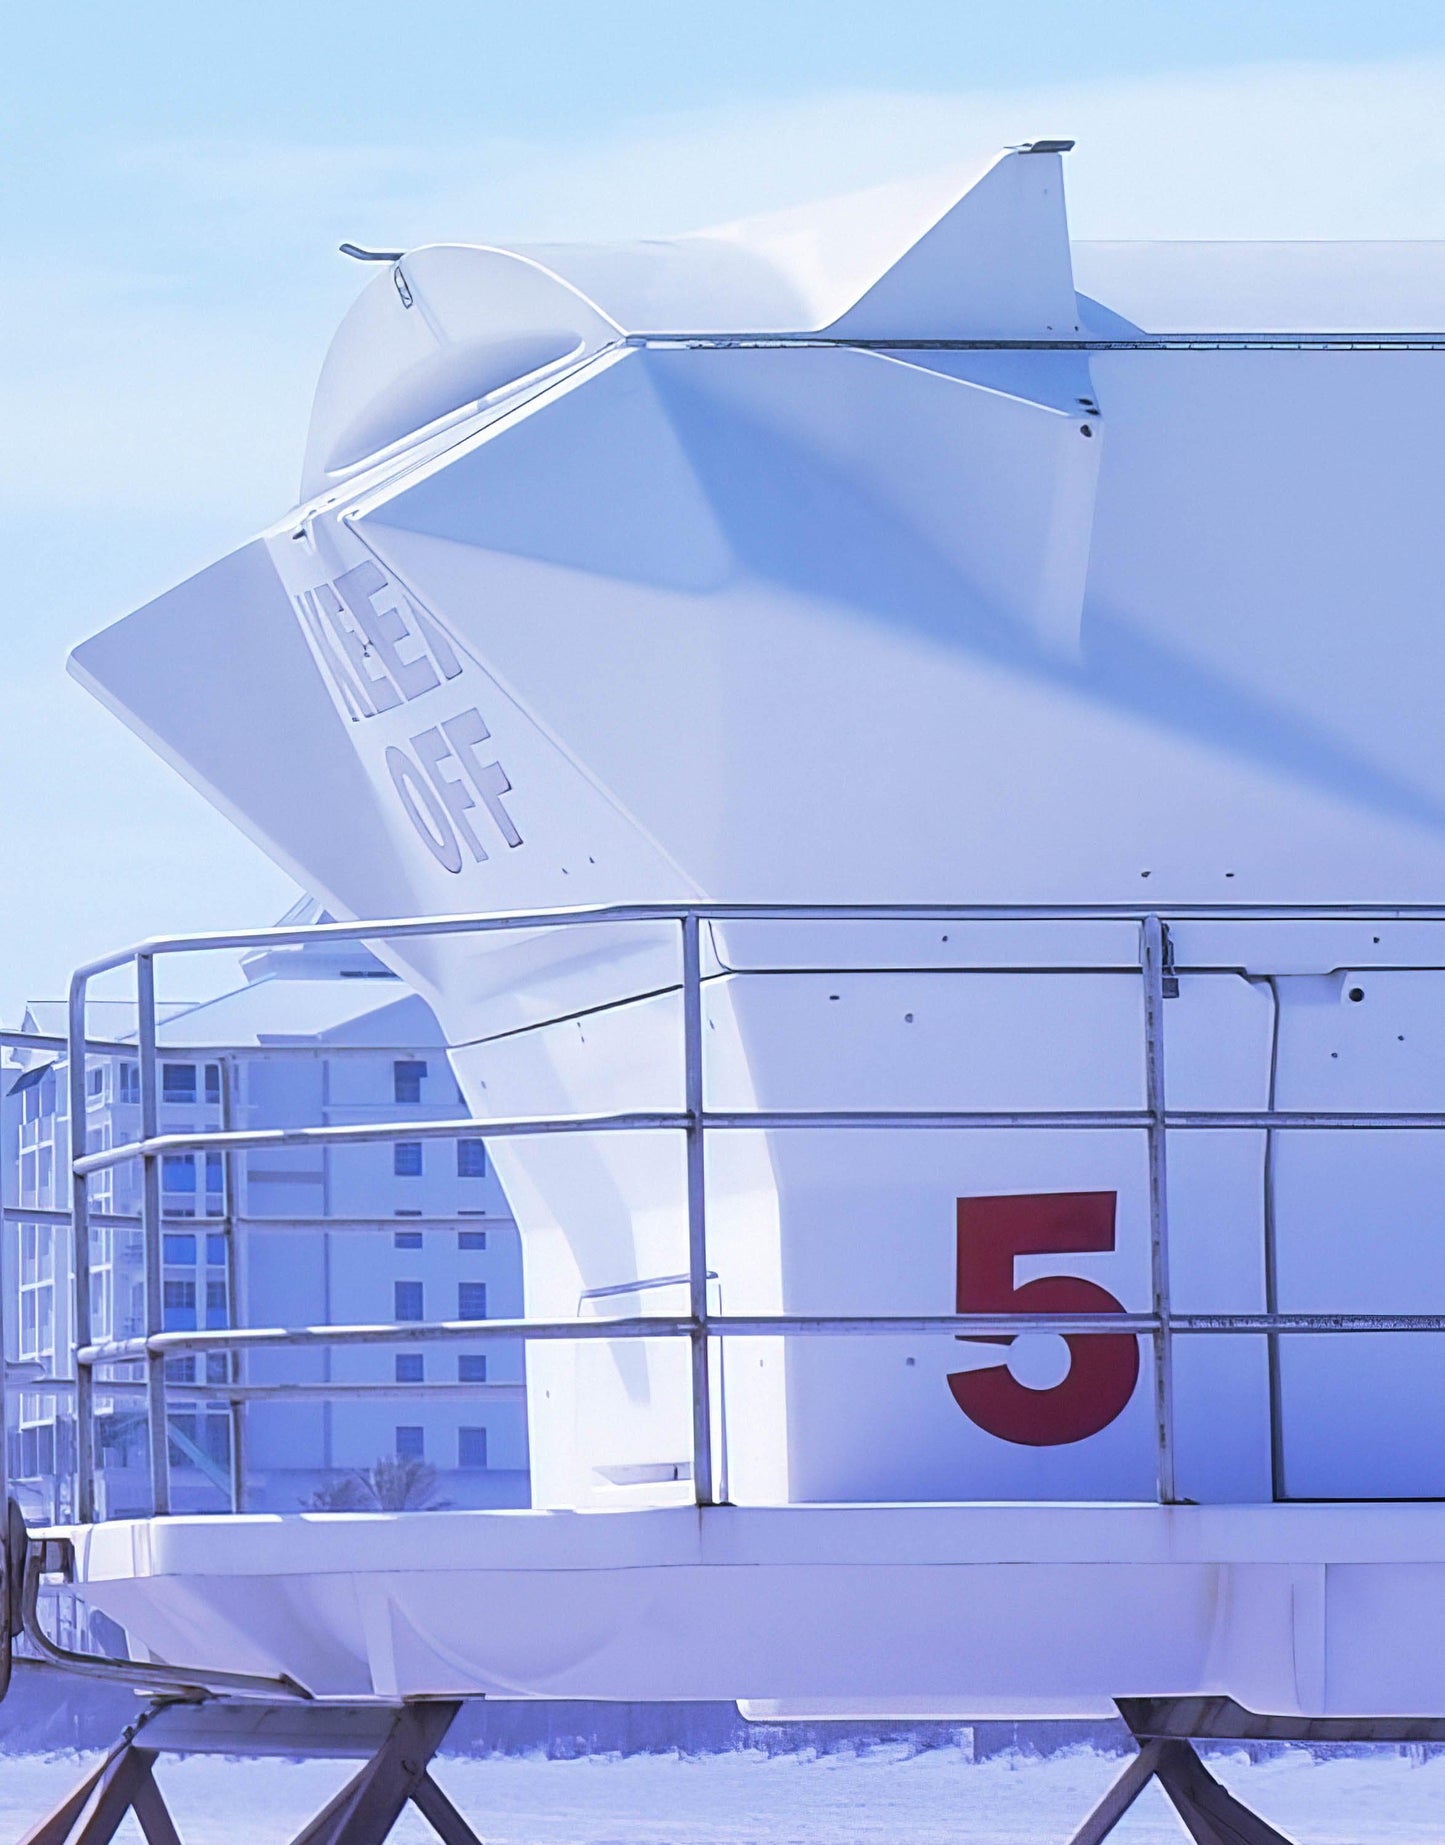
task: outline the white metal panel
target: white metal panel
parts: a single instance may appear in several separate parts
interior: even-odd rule
[[[1410,1130],[1360,1133],[1283,1131],[1276,1136],[1274,1195],[1279,1304],[1282,1312],[1445,1312],[1445,1132]],[[1285,1490],[1294,1497],[1437,1497],[1445,1495],[1445,1357],[1438,1338],[1423,1334],[1282,1339],[1279,1359]],[[1335,974],[1280,979],[1279,1106],[1339,1111],[1366,1107],[1404,1112],[1440,1110],[1445,1102],[1445,973],[1342,969]]]
[[[1441,1708],[1445,1628],[1445,1529],[1439,1507],[1014,1507],[679,1508],[638,1513],[447,1512],[295,1518],[185,1519],[113,1525],[78,1534],[80,1592],[164,1656],[253,1672],[285,1670],[318,1694],[346,1697],[477,1694],[674,1698],[746,1696],[850,1714],[1106,1716],[1113,1696],[1228,1695],[1254,1711],[1345,1716],[1417,1715]]]

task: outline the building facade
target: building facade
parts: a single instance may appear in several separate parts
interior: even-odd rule
[[[454,1138],[167,1155],[162,1164],[165,1329],[512,1318],[522,1314],[521,1257],[516,1228],[480,1137],[463,1131]],[[479,1342],[172,1358],[168,1365],[173,1503],[177,1510],[275,1510],[371,1505],[407,1484],[441,1504],[501,1506],[528,1503],[527,1436],[521,1342]],[[160,1008],[159,1131],[441,1120],[466,1113],[431,1011],[358,944],[311,943],[262,951],[243,960],[244,984],[215,1000]],[[73,1392],[65,1387],[73,1317],[68,1227],[43,1215],[66,1208],[71,1133],[64,1057],[52,1051],[15,1051],[5,1073],[3,1122],[5,1223],[3,1311],[10,1377],[8,1469],[31,1516],[64,1516],[73,1465]],[[103,1220],[139,1213],[140,1163],[132,1161],[92,1177],[91,1322],[96,1339],[135,1337],[146,1329],[141,1230]],[[98,1489],[105,1516],[148,1511],[143,1402],[135,1392],[99,1393]],[[87,1059],[85,1149],[94,1152],[139,1137],[139,1063],[119,1051]],[[96,1001],[87,1024],[93,1038],[124,1044],[136,1035],[132,1004]],[[63,1003],[30,1005],[21,1030],[61,1036]],[[208,1387],[231,1383],[285,1388],[238,1410]],[[396,1460],[429,1463],[427,1472],[385,1465]],[[284,921],[319,920],[308,904]]]

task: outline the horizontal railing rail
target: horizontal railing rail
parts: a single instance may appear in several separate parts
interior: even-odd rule
[[[693,1117],[682,1111],[634,1111],[545,1117],[473,1117],[421,1122],[399,1121],[317,1127],[168,1133],[91,1152],[73,1161],[73,1170],[81,1176],[109,1170],[135,1159],[205,1149],[234,1152],[296,1147],[364,1145],[404,1140],[452,1139],[472,1131],[496,1139],[557,1135],[674,1131],[688,1127]],[[698,1119],[705,1129],[723,1131],[851,1130],[991,1130],[1025,1128],[1054,1131],[1148,1128],[1155,1118],[1143,1109],[1108,1110],[793,1110],[703,1111]],[[1249,1111],[1164,1111],[1162,1122],[1168,1130],[1439,1130],[1445,1127],[1445,1112],[1401,1111],[1314,1111],[1265,1109]],[[6,1216],[31,1217],[32,1210],[6,1206]]]
[[[1440,1131],[1445,1110],[1171,1109],[1164,1088],[1164,998],[1176,992],[1179,974],[1239,973],[1224,938],[1206,963],[1175,962],[1168,929],[1179,924],[1445,924],[1445,906],[1192,904],[1161,910],[1139,905],[830,905],[675,902],[334,923],[155,938],[87,964],[72,979],[67,1039],[39,1041],[65,1055],[72,1121],[84,1120],[86,1056],[126,1056],[140,1063],[139,1133],[125,1144],[77,1152],[71,1163],[72,1208],[67,1214],[6,1205],[5,1218],[71,1225],[78,1446],[76,1503],[82,1522],[94,1516],[94,1397],[144,1393],[154,1510],[170,1509],[167,1396],[247,1403],[281,1392],[328,1395],[482,1391],[484,1384],[342,1383],[183,1382],[167,1375],[176,1357],[224,1352],[237,1366],[245,1355],[287,1349],[513,1340],[542,1343],[664,1339],[688,1341],[691,1353],[693,1483],[701,1504],[715,1499],[710,1343],[731,1338],[872,1337],[933,1334],[998,1339],[1035,1331],[1073,1337],[1134,1335],[1151,1341],[1159,1500],[1175,1500],[1172,1341],[1175,1336],[1445,1332],[1445,1314],[1189,1314],[1170,1304],[1167,1136],[1183,1132]],[[165,1156],[207,1149],[229,1156],[261,1150],[452,1138],[465,1133],[498,1140],[557,1135],[678,1134],[685,1143],[687,1269],[665,1284],[688,1287],[686,1313],[597,1319],[538,1319],[165,1330],[161,1298],[162,1230],[178,1222],[203,1230],[216,1219],[177,1217],[163,1209],[158,1175]],[[220,1056],[218,1048],[160,1044],[154,966],[163,956],[333,941],[375,943],[463,935],[483,936],[615,927],[674,930],[680,953],[677,975],[665,989],[681,996],[681,1107],[596,1113],[353,1122],[307,1127],[159,1130],[158,1060],[180,1054]],[[806,1130],[1142,1132],[1148,1148],[1150,1310],[1139,1314],[725,1315],[708,1307],[706,1141],[712,1133],[792,1133]],[[1143,1101],[1133,1106],[1086,1109],[726,1109],[707,1106],[703,1080],[703,995],[709,980],[774,971],[825,971],[811,959],[785,969],[731,968],[720,954],[703,966],[703,930],[715,925],[796,924],[1119,924],[1136,930],[1136,952],[1111,943],[1098,965],[1013,953],[1002,962],[956,951],[914,970],[950,974],[1120,974],[1143,982]],[[142,1230],[146,1284],[146,1333],[131,1339],[91,1337],[88,1229],[108,1225]],[[139,1025],[134,1042],[88,1037],[86,998],[91,979],[129,965],[136,973]],[[133,1215],[93,1210],[88,1188],[94,1177],[130,1162],[142,1166],[141,1210]],[[226,1221],[264,1229],[343,1228],[346,1220],[231,1215]],[[584,1291],[579,1305],[661,1284],[632,1281]],[[247,1055],[332,1054],[314,1044],[247,1047]],[[393,1230],[426,1228],[433,1219],[351,1220]],[[108,1375],[141,1366],[144,1379]]]
[[[370,1232],[406,1230],[427,1232],[484,1229],[500,1220],[483,1212],[374,1216],[341,1212],[333,1216],[283,1215],[230,1210],[218,1215],[196,1215],[194,1211],[162,1211],[162,1222],[173,1229],[191,1229],[199,1233],[222,1231],[229,1225],[254,1231],[294,1234],[314,1232]],[[0,1211],[5,1221],[68,1228],[73,1219],[69,1210],[13,1203]],[[118,1213],[94,1210],[90,1213],[91,1228],[131,1230],[142,1228],[140,1213]]]
[[[1062,1336],[1153,1335],[1163,1323],[1158,1315],[1112,1311],[1086,1313],[969,1313],[949,1315],[733,1315],[711,1312],[699,1323],[686,1316],[550,1321],[523,1318],[449,1322],[411,1322],[295,1328],[276,1327],[164,1332],[125,1340],[99,1342],[80,1351],[80,1362],[93,1368],[158,1355],[169,1357],[206,1353],[518,1339],[539,1342],[580,1342],[682,1337],[697,1331],[712,1337],[793,1337],[815,1335],[856,1338],[943,1334],[984,1340],[1032,1333]],[[1445,1313],[1357,1313],[1169,1314],[1169,1330],[1182,1335],[1233,1335],[1445,1332]],[[225,1385],[195,1388],[219,1397],[227,1393]]]
[[[146,957],[303,944],[316,941],[367,942],[627,923],[680,923],[691,917],[705,923],[800,921],[811,922],[1007,922],[1112,921],[1137,925],[1154,913],[1167,922],[1445,922],[1445,906],[1424,904],[1188,904],[1157,906],[1122,904],[913,905],[909,904],[753,904],[662,902],[503,912],[465,912],[439,916],[369,920],[149,938],[80,967],[72,979],[82,983]]]
[[[81,1177],[110,1169],[134,1159],[158,1159],[168,1154],[205,1149],[232,1152],[313,1146],[367,1145],[392,1141],[452,1139],[483,1128],[490,1139],[547,1135],[678,1130],[687,1124],[687,1116],[677,1111],[639,1111],[630,1113],[486,1119],[450,1118],[446,1120],[340,1124],[317,1127],[198,1131],[154,1135],[83,1155],[74,1160],[72,1170]]]
[[[417,1398],[440,1397],[459,1400],[476,1399],[524,1403],[526,1383],[497,1380],[329,1380],[325,1381],[289,1380],[283,1383],[196,1382],[172,1378],[167,1385],[169,1396],[212,1401],[286,1400],[298,1396],[324,1400],[335,1398]],[[116,1396],[143,1394],[146,1388],[144,1379],[105,1377],[96,1380],[97,1395]],[[42,1395],[74,1392],[77,1380],[73,1377],[26,1379],[25,1391]]]

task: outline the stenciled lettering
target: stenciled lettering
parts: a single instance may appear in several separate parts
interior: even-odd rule
[[[390,679],[408,701],[417,698],[441,683],[426,653],[406,658],[400,653],[401,644],[415,638],[396,606],[378,608],[374,599],[389,587],[387,578],[373,561],[365,560],[337,578],[335,586],[372,646]]]
[[[444,633],[421,609],[404,598],[409,613],[443,677],[449,681],[462,675],[462,666]]]
[[[318,656],[337,689],[349,719],[353,722],[374,715],[374,709],[354,680],[338,652],[327,624],[323,621],[316,599],[316,592],[308,591],[294,599],[304,625],[310,634]]]
[[[367,558],[336,577],[293,598],[323,672],[331,681],[348,719],[355,723],[396,709],[462,676],[463,664],[441,628],[392,583],[377,563]],[[462,871],[464,849],[476,864],[490,858],[476,816],[482,810],[508,848],[520,847],[524,838],[503,799],[514,789],[495,753],[478,751],[493,738],[478,709],[472,707],[408,736],[406,745],[388,744],[384,754],[392,783],[415,830],[437,862],[454,875]]]
[[[351,719],[369,718],[423,696],[463,673],[463,665],[442,629],[390,581],[376,563],[366,559],[331,582],[324,582],[294,599],[321,663]],[[392,598],[390,605],[377,605],[384,592]]]
[[[409,756],[399,748],[390,745],[386,751],[386,760],[393,784],[415,829],[433,855],[446,871],[456,874],[462,870],[462,854],[446,812],[428,780],[416,767]]]
[[[366,640],[344,618],[343,602],[332,584],[323,582],[314,592],[318,605],[325,614],[343,649],[351,669],[377,713],[398,707],[402,700],[385,673],[373,673],[370,669],[370,653]]]
[[[430,851],[447,870],[458,874],[463,864],[459,841],[464,841],[475,863],[490,857],[469,816],[479,810],[476,795],[508,847],[522,845],[522,835],[500,798],[512,789],[499,761],[478,762],[474,746],[490,740],[490,731],[474,707],[408,739],[414,757],[395,745],[387,748],[386,757],[392,780],[413,824]],[[460,768],[464,781],[448,770]]]
[[[522,837],[501,801],[501,796],[512,791],[512,786],[499,762],[478,763],[474,751],[474,745],[490,740],[491,734],[477,710],[472,708],[443,723],[441,727],[483,803],[509,847],[522,845]]]
[[[475,862],[485,861],[489,856],[467,817],[468,810],[476,811],[476,804],[461,781],[444,773],[443,762],[455,759],[439,728],[432,727],[410,738],[410,743]]]

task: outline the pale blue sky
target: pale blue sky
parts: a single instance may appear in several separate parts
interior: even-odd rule
[[[0,529],[7,591],[5,671],[0,690],[0,1015],[61,988],[72,962],[147,932],[266,923],[291,900],[288,883],[62,674],[67,646],[250,535],[291,503],[311,386],[329,334],[365,276],[334,253],[341,237],[398,246],[430,239],[604,236],[678,230],[951,162],[1031,135],[1077,136],[1067,173],[1075,232],[1098,235],[1445,236],[1445,8],[1419,0],[1358,4],[1157,0],[919,0],[602,6],[555,0],[503,7],[462,0],[251,0],[230,8],[141,0],[127,6],[54,3],[7,11],[0,96],[5,251]]]

